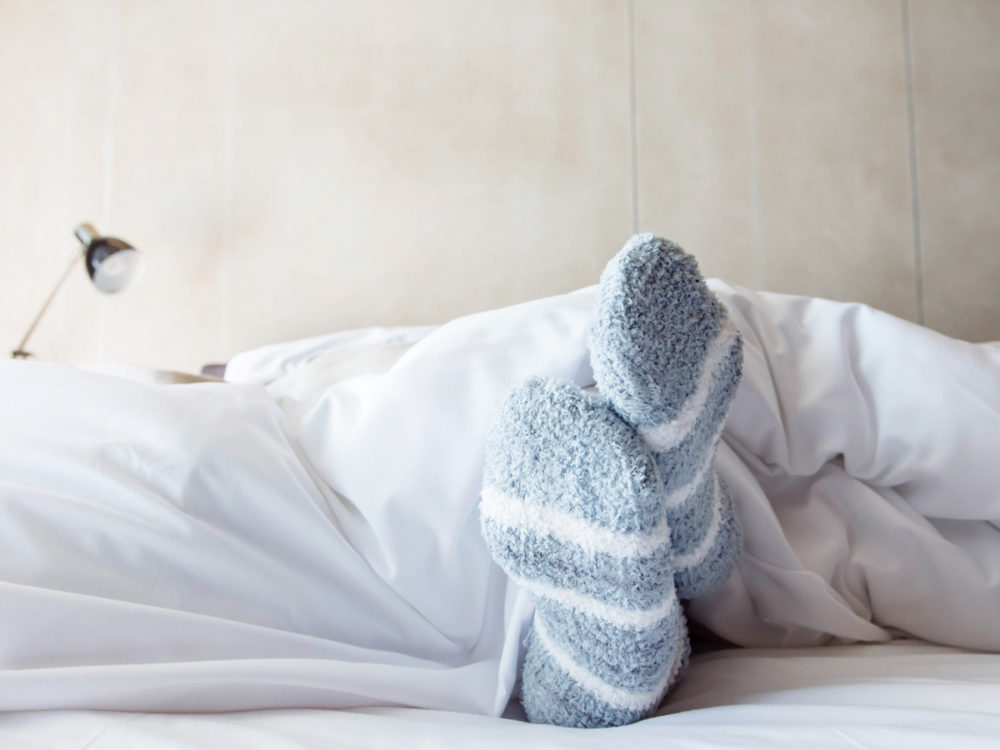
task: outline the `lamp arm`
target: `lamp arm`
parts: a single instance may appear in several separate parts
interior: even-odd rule
[[[11,358],[27,358],[32,355],[24,349],[40,321],[50,306],[60,289],[68,278],[72,270],[77,263],[83,251],[75,250],[65,270],[54,288],[40,310],[17,347],[11,354]]]

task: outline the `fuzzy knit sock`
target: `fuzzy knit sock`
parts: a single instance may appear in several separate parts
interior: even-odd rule
[[[633,237],[605,269],[600,281],[595,318],[590,331],[591,360],[598,388],[621,417],[636,429],[654,455],[662,480],[667,521],[671,529],[678,596],[692,598],[708,593],[728,578],[740,549],[740,531],[728,492],[713,465],[725,419],[742,373],[742,341],[726,310],[706,286],[694,258],[670,241],[647,234]]]
[[[536,610],[526,645],[521,698],[530,721],[580,727],[613,726],[634,722],[653,712],[686,663],[689,651],[686,625],[675,588],[669,527],[663,514],[663,493],[654,459],[638,435],[603,399],[557,379],[532,378],[515,388],[504,403],[488,437],[483,489],[480,506],[482,531],[493,557],[514,581],[535,595]]]

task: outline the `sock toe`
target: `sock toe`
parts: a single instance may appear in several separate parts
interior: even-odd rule
[[[541,509],[586,523],[603,530],[627,534],[645,534],[662,524],[659,476],[653,458],[632,427],[610,408],[603,398],[583,392],[571,383],[546,378],[531,378],[514,389],[504,403],[487,437],[484,487],[486,494],[494,493],[525,502],[525,511]]]
[[[677,420],[688,401],[697,394],[704,362],[726,356],[737,334],[728,323],[727,311],[706,286],[694,258],[672,242],[647,234],[634,236],[607,266],[601,277],[594,322],[589,332],[592,364],[599,389],[627,421],[638,428],[650,427]]]

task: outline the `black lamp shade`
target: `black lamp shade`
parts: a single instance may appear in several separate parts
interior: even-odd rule
[[[133,247],[123,240],[112,237],[95,237],[87,246],[85,261],[86,269],[94,285],[102,292],[113,294],[121,291],[127,286],[139,270],[139,254]]]

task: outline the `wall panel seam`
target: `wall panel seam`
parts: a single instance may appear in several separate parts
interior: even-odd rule
[[[925,325],[923,263],[917,153],[915,125],[915,118],[912,45],[909,9],[909,0],[901,0],[902,24],[902,38],[904,61],[907,132],[912,225],[913,243],[913,255],[917,312],[917,317],[919,325]]]
[[[746,36],[746,78],[745,82],[747,94],[747,135],[749,154],[753,271],[754,285],[759,289],[765,289],[765,273],[764,252],[761,229],[760,177],[759,170],[757,132],[758,106],[757,71],[757,8],[753,0],[747,0],[744,4]]]
[[[629,75],[630,159],[632,199],[632,234],[639,233],[639,187],[638,164],[637,118],[636,44],[635,37],[635,0],[628,0],[627,8],[629,69]]]
[[[235,267],[233,256],[233,200],[234,142],[236,99],[237,58],[235,32],[234,28],[236,20],[235,0],[229,0],[226,7],[226,69],[224,75],[224,129],[222,229],[222,244],[219,263],[218,294],[221,355],[227,359],[233,354],[230,350],[232,335],[231,329],[232,319],[231,309],[232,301],[232,272]]]

